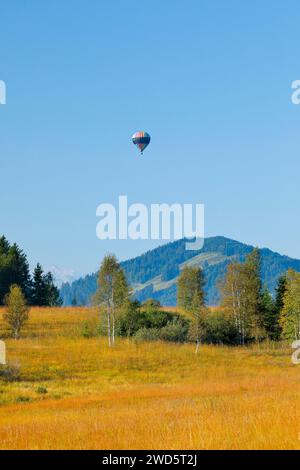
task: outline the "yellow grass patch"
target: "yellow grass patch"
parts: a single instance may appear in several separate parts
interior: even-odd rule
[[[0,376],[0,448],[5,449],[251,449],[300,449],[300,368],[291,364],[290,351],[282,345],[245,348],[232,348],[203,346],[196,357],[193,345],[178,345],[162,343],[137,344],[128,340],[118,340],[114,350],[108,350],[106,339],[95,337],[87,339],[82,336],[82,322],[97,323],[97,312],[91,309],[74,308],[68,309],[32,309],[29,322],[20,341],[6,339],[8,360],[20,367],[20,381],[9,382]],[[7,336],[7,330],[0,319],[0,336]]]

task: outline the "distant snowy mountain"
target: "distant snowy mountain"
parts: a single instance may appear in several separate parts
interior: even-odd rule
[[[51,272],[54,278],[55,284],[59,287],[60,287],[65,283],[71,283],[81,277],[82,274],[72,269],[66,268],[62,268],[55,265],[52,266],[45,271],[49,272]]]

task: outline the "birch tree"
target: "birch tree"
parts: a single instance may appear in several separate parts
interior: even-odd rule
[[[186,266],[181,272],[178,279],[177,290],[177,300],[178,306],[182,308],[187,312],[192,312],[194,299],[196,293],[200,303],[204,305],[205,294],[204,293],[204,278],[203,273],[200,267],[192,267]]]
[[[98,287],[94,299],[94,303],[101,308],[104,307],[106,311],[107,323],[107,331],[109,348],[115,344],[116,316],[119,309],[125,302],[129,300],[129,289],[125,274],[114,255],[109,254],[105,256],[100,268],[98,276]]]
[[[260,259],[259,250],[255,249],[249,254],[244,263],[233,263],[229,265],[224,279],[220,286],[221,294],[221,306],[228,315],[232,317],[239,337],[239,344],[244,345],[248,337],[253,337],[257,340],[264,335],[264,330],[263,326],[264,314],[262,310],[262,290],[260,276]]]
[[[189,333],[190,338],[196,342],[196,353],[198,353],[199,347],[204,329],[205,302],[204,285],[204,277],[201,268],[197,267],[187,267],[182,270],[178,280],[177,290],[178,306],[182,308],[192,321]]]
[[[190,329],[190,337],[195,340],[196,346],[195,353],[198,354],[200,344],[205,332],[205,319],[206,309],[204,304],[203,299],[199,291],[195,291],[190,314],[192,322]]]
[[[245,291],[245,285],[244,280],[245,272],[242,264],[238,263],[233,263],[228,266],[224,281],[220,284],[221,296],[221,306],[227,314],[233,318],[234,323],[239,339],[239,344],[244,346],[246,337],[249,332],[250,326],[250,320],[247,314],[248,313],[244,295]]]

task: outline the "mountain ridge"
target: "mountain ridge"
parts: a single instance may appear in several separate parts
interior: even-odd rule
[[[207,303],[211,305],[217,305],[220,299],[218,288],[218,283],[225,274],[228,264],[234,261],[243,262],[248,254],[253,250],[254,246],[250,245],[222,236],[206,238],[202,249],[198,251],[185,251],[186,238],[162,245],[146,252],[134,258],[126,260],[121,263],[129,282],[134,290],[134,295],[138,300],[143,301],[151,297],[155,298],[165,305],[176,306],[176,284],[179,273],[185,265],[200,266],[204,271],[206,282],[205,290]],[[262,261],[262,282],[267,285],[271,292],[274,293],[278,277],[288,269],[292,268],[300,272],[300,260],[283,255],[264,247],[260,249]],[[97,274],[93,273],[72,282],[63,284],[61,288],[61,296],[65,305],[89,305],[91,297],[97,286]]]

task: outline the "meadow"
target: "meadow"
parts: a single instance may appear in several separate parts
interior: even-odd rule
[[[115,348],[109,349],[105,338],[93,335],[97,328],[97,311],[85,308],[31,309],[30,319],[19,340],[9,339],[0,310],[0,337],[5,338],[11,375],[4,376],[0,365],[0,449],[300,449],[300,367],[291,364],[291,350],[287,345],[266,343],[248,348],[230,347],[202,346],[197,356],[192,344],[137,343],[132,340],[118,339]]]

